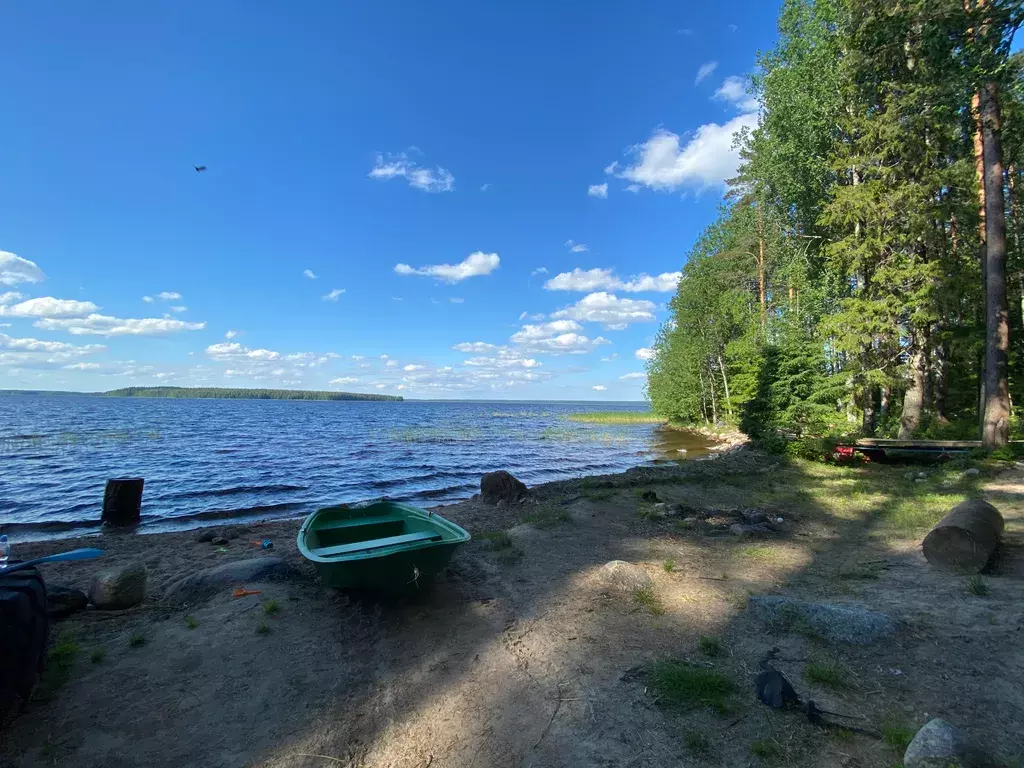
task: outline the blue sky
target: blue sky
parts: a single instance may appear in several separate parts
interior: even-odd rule
[[[641,399],[645,353],[660,326],[686,253],[721,201],[722,181],[736,168],[731,134],[757,120],[741,79],[773,42],[778,2],[761,0],[714,4],[654,2],[521,3],[159,2],[41,3],[17,0],[0,5],[0,26],[6,31],[0,90],[0,388],[102,390],[131,385],[258,386],[380,392],[418,398]]]

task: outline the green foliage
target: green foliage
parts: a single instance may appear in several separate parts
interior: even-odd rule
[[[198,398],[235,399],[313,400],[354,400],[399,401],[404,400],[400,396],[322,391],[263,389],[243,389],[200,387],[129,387],[101,393],[105,396],[116,397]]]
[[[651,588],[647,587],[643,587],[635,590],[634,595],[634,599],[637,604],[646,608],[655,616],[659,616],[665,614],[665,609],[661,601]]]
[[[278,602],[272,599],[263,603],[263,611],[265,615],[270,616],[276,615],[280,609]]]
[[[663,568],[666,573],[670,573],[674,571],[676,564],[676,560],[670,558],[663,561]]]
[[[847,674],[837,663],[831,661],[820,661],[816,662],[810,662],[804,667],[803,676],[808,682],[820,685],[835,690],[842,690],[851,686]]]
[[[719,638],[712,636],[700,636],[698,643],[699,649],[703,655],[711,658],[715,658],[724,654],[724,646],[722,642]]]
[[[708,707],[721,714],[731,712],[736,686],[733,680],[725,673],[672,660],[663,660],[653,664],[649,671],[650,684],[657,694],[660,702],[670,706],[691,708],[696,707]]]
[[[106,650],[103,648],[96,648],[91,651],[90,658],[91,663],[96,664],[100,664],[105,660],[106,656]]]
[[[664,423],[665,419],[657,414],[649,412],[625,411],[609,411],[605,412],[587,412],[570,414],[567,418],[571,422],[609,424],[633,424]]]
[[[883,722],[881,730],[884,742],[901,755],[904,753],[916,734],[916,730],[910,726],[903,720],[894,716],[890,716]]]
[[[129,638],[128,645],[133,648],[138,648],[143,646],[147,643],[147,638],[143,634],[139,633],[133,633]]]
[[[712,750],[711,741],[705,733],[695,730],[688,730],[684,735],[683,742],[688,751],[695,755],[702,756],[709,754]]]
[[[982,597],[988,596],[989,592],[988,584],[985,581],[980,575],[974,575],[967,578],[967,589],[969,593],[975,596]]]
[[[190,615],[185,618],[186,627],[190,630],[195,630],[199,625],[198,620],[194,616]]]

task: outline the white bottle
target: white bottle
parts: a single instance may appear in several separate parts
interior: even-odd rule
[[[0,535],[0,569],[3,569],[7,564],[10,552],[10,545],[8,541],[8,537],[5,535]]]

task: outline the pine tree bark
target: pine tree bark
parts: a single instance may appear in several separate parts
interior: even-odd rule
[[[1006,293],[1006,238],[998,84],[990,81],[984,84],[980,90],[980,106],[983,138],[986,244],[985,274],[986,310],[985,403],[982,443],[987,448],[994,448],[1008,444],[1010,413],[1008,377],[1009,326]]]
[[[904,398],[903,409],[900,422],[899,439],[905,440],[912,439],[920,424],[924,401],[926,370],[926,357],[924,347],[919,336],[915,334],[913,340],[911,357],[909,362],[908,385]]]
[[[932,359],[934,380],[933,389],[933,409],[937,421],[942,424],[948,424],[948,416],[946,411],[948,392],[948,372],[949,346],[948,341],[942,341],[935,345]]]
[[[886,385],[881,388],[879,408],[879,415],[882,420],[886,419],[889,414],[892,393],[890,385]]]

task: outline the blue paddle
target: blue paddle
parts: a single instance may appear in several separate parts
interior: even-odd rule
[[[82,548],[67,552],[38,558],[12,565],[0,570],[0,575],[4,575],[11,572],[34,566],[39,564],[90,559],[104,555],[104,550],[93,548]]]

